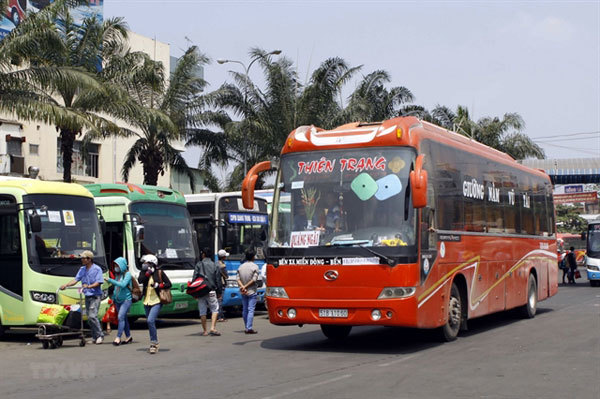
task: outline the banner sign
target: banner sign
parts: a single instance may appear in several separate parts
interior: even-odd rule
[[[567,194],[555,194],[553,197],[555,204],[561,204],[582,203],[598,203],[598,197],[596,192],[581,192],[583,193]]]
[[[585,190],[583,190],[583,185],[567,185],[565,186],[564,187],[564,193],[566,194],[570,194],[581,193]]]
[[[239,213],[229,213],[229,223],[244,224],[264,224],[264,225],[268,224],[268,219],[267,215],[263,214]]]

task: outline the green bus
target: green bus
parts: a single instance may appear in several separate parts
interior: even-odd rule
[[[109,264],[120,255],[126,259],[133,277],[137,278],[141,269],[140,258],[145,254],[155,254],[159,261],[159,266],[165,271],[172,283],[172,291],[173,302],[162,307],[161,314],[182,313],[194,310],[196,306],[196,300],[185,293],[187,282],[191,280],[198,255],[198,250],[184,196],[178,191],[163,187],[122,183],[108,184],[91,184],[84,186],[94,195],[94,200],[106,223],[106,230],[104,234],[104,244]],[[133,319],[145,316],[142,300],[131,305],[129,317]]]
[[[33,327],[43,305],[55,303],[68,304],[78,303],[78,294],[74,291],[62,291],[57,293],[58,287],[72,280],[81,266],[80,254],[85,250],[94,252],[94,262],[106,271],[105,253],[98,215],[91,193],[81,185],[4,177],[0,177],[0,336],[10,327]],[[101,316],[107,307],[104,300],[99,311]]]

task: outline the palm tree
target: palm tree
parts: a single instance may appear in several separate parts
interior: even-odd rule
[[[223,167],[232,163],[236,164],[225,183],[218,185],[212,184],[212,188],[219,188],[227,190],[239,190],[240,184],[244,177],[243,165],[244,159],[249,165],[278,155],[285,139],[294,126],[297,92],[299,86],[291,61],[283,56],[274,61],[270,53],[258,48],[252,48],[249,54],[252,60],[260,65],[265,75],[266,87],[264,91],[255,85],[246,73],[231,71],[235,84],[223,84],[218,90],[205,96],[208,102],[216,109],[222,110],[218,114],[212,115],[211,122],[222,130],[223,134],[194,135],[187,144],[192,145],[201,145],[206,149],[198,167],[209,177],[208,181],[215,182],[216,178],[211,173],[211,166],[215,163]],[[225,114],[224,109],[242,120],[234,121]],[[264,181],[260,180],[257,184],[259,188]]]
[[[359,121],[370,122],[381,121],[395,117],[404,113],[398,107],[407,102],[411,102],[414,98],[410,90],[404,87],[394,87],[390,89],[385,88],[384,84],[391,81],[389,73],[383,70],[377,70],[364,77],[350,97],[349,104],[345,111],[348,121]]]
[[[20,119],[29,121],[33,120],[57,125],[72,130],[85,128],[91,130],[100,130],[105,127],[110,129],[103,120],[89,118],[78,110],[66,107],[58,102],[54,95],[64,87],[72,87],[81,92],[100,91],[101,86],[94,77],[79,68],[68,65],[48,62],[48,55],[61,53],[64,49],[64,43],[55,23],[55,18],[58,12],[72,6],[87,2],[79,1],[56,0],[54,3],[37,13],[30,15],[0,42],[0,110],[14,115]]]
[[[298,101],[297,122],[295,125],[314,125],[327,129],[332,128],[346,121],[343,113],[344,105],[338,99],[341,94],[342,87],[351,80],[351,79],[363,66],[351,67],[342,59],[338,57],[334,57],[326,60],[314,71],[309,82],[303,90]]]
[[[543,160],[545,155],[543,149],[536,144],[525,134],[521,132],[525,125],[524,121],[520,115],[516,113],[506,113],[502,118],[496,117],[485,117],[481,118],[476,122],[472,120],[466,107],[462,106],[458,106],[455,113],[450,108],[442,106],[438,106],[431,111],[432,121],[437,124],[447,129],[452,130],[506,153],[517,159],[523,159],[529,157],[535,157]]]
[[[196,69],[208,63],[209,59],[198,51],[197,46],[191,46],[179,60],[168,84],[165,83],[164,75],[165,71],[162,63],[151,60],[145,53],[131,53],[126,56],[122,66],[129,66],[129,74],[121,74],[122,84],[139,105],[167,116],[169,121],[149,115],[141,115],[136,124],[142,133],[134,133],[137,139],[127,154],[122,169],[123,180],[127,181],[132,167],[139,161],[143,166],[144,184],[157,185],[159,174],[163,175],[168,167],[189,177],[192,190],[195,190],[195,177],[178,149],[173,147],[174,142],[181,141],[194,134],[207,134],[208,130],[202,127],[205,123],[205,101],[201,94],[207,85],[206,81],[197,76]]]

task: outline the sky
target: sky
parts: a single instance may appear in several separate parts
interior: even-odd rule
[[[123,16],[132,31],[170,44],[171,55],[179,57],[190,44],[194,44],[213,61],[205,67],[204,76],[213,90],[231,79],[228,70],[243,71],[239,64],[217,64],[216,59],[233,59],[249,64],[249,49],[256,46],[268,51],[278,49],[296,64],[301,80],[306,81],[318,64],[331,57],[341,57],[353,66],[362,65],[360,77],[376,70],[388,70],[392,79],[388,87],[405,86],[416,96],[414,103],[430,109],[439,104],[455,109],[459,105],[467,106],[474,120],[487,116],[500,116],[513,111],[520,114],[525,122],[524,132],[543,148],[547,158],[600,158],[600,1],[362,1],[306,0],[298,1],[104,0],[104,17]],[[261,70],[253,66],[249,74],[254,81],[261,82]],[[343,91],[346,98],[354,88],[355,80]],[[192,151],[185,157],[190,161],[197,154]]]

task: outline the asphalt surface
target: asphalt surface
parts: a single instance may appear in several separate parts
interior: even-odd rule
[[[590,287],[584,277],[574,286],[560,286],[557,296],[538,304],[538,315],[532,320],[523,320],[508,312],[470,321],[469,330],[452,343],[439,343],[426,331],[379,327],[355,327],[346,342],[333,343],[324,338],[318,326],[270,326],[265,312],[259,312],[255,325],[258,335],[245,335],[240,316],[218,324],[222,337],[201,336],[201,327],[198,319],[163,319],[159,327],[160,352],[154,356],[147,353],[148,337],[143,318],[134,324],[134,344],[117,347],[110,344],[115,335],[114,330],[104,344],[79,347],[77,341],[65,341],[62,348],[45,350],[31,333],[15,332],[0,342],[0,398],[48,398],[71,397],[100,398],[291,398],[561,398],[600,398],[600,287]]]

